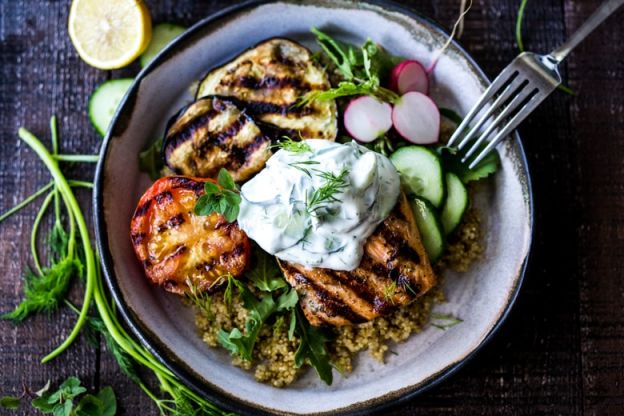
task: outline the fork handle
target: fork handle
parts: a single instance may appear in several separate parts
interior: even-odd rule
[[[598,8],[584,23],[580,28],[576,30],[568,40],[558,48],[551,52],[550,57],[558,64],[566,58],[570,51],[576,47],[580,43],[602,23],[607,18],[617,10],[621,6],[624,4],[624,0],[606,0]]]

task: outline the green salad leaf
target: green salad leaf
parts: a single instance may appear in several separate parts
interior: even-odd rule
[[[372,95],[384,101],[393,103],[397,101],[399,97],[395,92],[381,86],[381,81],[386,78],[392,67],[401,60],[393,57],[373,41],[369,39],[360,47],[339,41],[316,28],[310,29],[315,35],[324,55],[338,71],[343,79],[338,86],[325,91],[315,91],[302,96],[297,105],[305,105],[314,100],[331,100],[341,97],[359,95]]]
[[[295,312],[296,316],[296,323],[297,327],[295,332],[300,338],[300,344],[295,354],[295,367],[300,368],[306,361],[313,367],[314,367],[319,376],[326,384],[331,385],[333,381],[332,368],[329,355],[325,347],[325,345],[329,338],[321,328],[317,328],[310,325],[300,309],[298,307]]]
[[[256,246],[252,247],[252,266],[247,275],[249,281],[253,283],[255,287],[264,292],[272,292],[283,288],[287,286],[287,284],[283,277],[275,258]]]

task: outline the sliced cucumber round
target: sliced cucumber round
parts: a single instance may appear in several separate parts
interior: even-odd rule
[[[92,124],[101,136],[105,135],[119,104],[134,80],[131,78],[124,78],[106,81],[96,88],[89,100],[88,107],[89,118]]]
[[[446,185],[441,160],[438,154],[429,148],[421,146],[407,146],[401,148],[391,155],[390,159],[400,174],[408,194],[425,198],[436,207],[440,207],[443,203],[446,196]]]
[[[443,228],[446,235],[451,234],[457,227],[461,221],[468,205],[469,199],[467,189],[456,174],[448,172],[446,175],[447,197],[443,206],[440,217]]]
[[[432,263],[438,260],[445,248],[445,240],[442,227],[435,209],[427,200],[419,197],[414,197],[410,202],[418,228],[420,232],[423,244]]]
[[[147,66],[160,51],[165,47],[174,39],[186,30],[186,28],[172,23],[161,23],[156,25],[152,29],[152,37],[150,43],[144,53],[140,57],[141,68]]]

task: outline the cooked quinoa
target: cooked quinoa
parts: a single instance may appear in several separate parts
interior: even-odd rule
[[[334,366],[342,373],[350,373],[353,369],[352,358],[361,351],[366,350],[377,360],[383,363],[387,352],[391,350],[392,345],[407,340],[412,334],[421,332],[429,321],[433,306],[444,301],[441,285],[437,285],[425,295],[408,305],[398,308],[389,314],[363,324],[332,328],[335,337],[327,346]],[[288,325],[281,317],[264,325],[257,339],[251,362],[242,360],[237,356],[233,358],[232,364],[254,373],[256,380],[277,387],[284,387],[293,383],[306,368],[295,368],[295,354],[300,341],[296,338],[288,340]],[[235,327],[243,331],[248,313],[238,295],[232,296],[231,304],[227,305],[222,291],[214,294],[204,308],[196,312],[196,324],[204,341],[211,347],[219,347],[218,334],[221,330],[230,331]],[[469,209],[457,231],[451,239],[445,254],[435,267],[440,279],[445,268],[461,272],[467,271],[470,265],[482,255],[483,249],[481,243],[480,220],[476,210]]]

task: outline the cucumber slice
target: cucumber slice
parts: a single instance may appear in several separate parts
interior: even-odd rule
[[[444,176],[441,160],[438,154],[431,149],[421,146],[407,146],[401,148],[391,155],[390,159],[400,174],[408,193],[414,195],[425,198],[436,207],[440,207],[443,203],[446,196],[446,183]]]
[[[442,209],[440,218],[444,231],[447,235],[451,234],[458,226],[467,208],[469,199],[467,190],[457,175],[450,172],[446,174],[447,196],[444,205]]]
[[[101,136],[103,137],[106,133],[119,104],[134,80],[131,78],[124,78],[106,81],[96,88],[89,100],[88,107],[89,118],[92,124]]]
[[[155,25],[152,29],[152,37],[150,43],[144,53],[140,57],[140,63],[141,67],[147,66],[160,51],[165,47],[174,39],[186,30],[186,28],[175,24],[167,23],[162,23]]]
[[[435,209],[425,198],[415,197],[410,202],[411,206],[423,243],[432,264],[439,259],[445,248],[445,240],[442,227]]]

